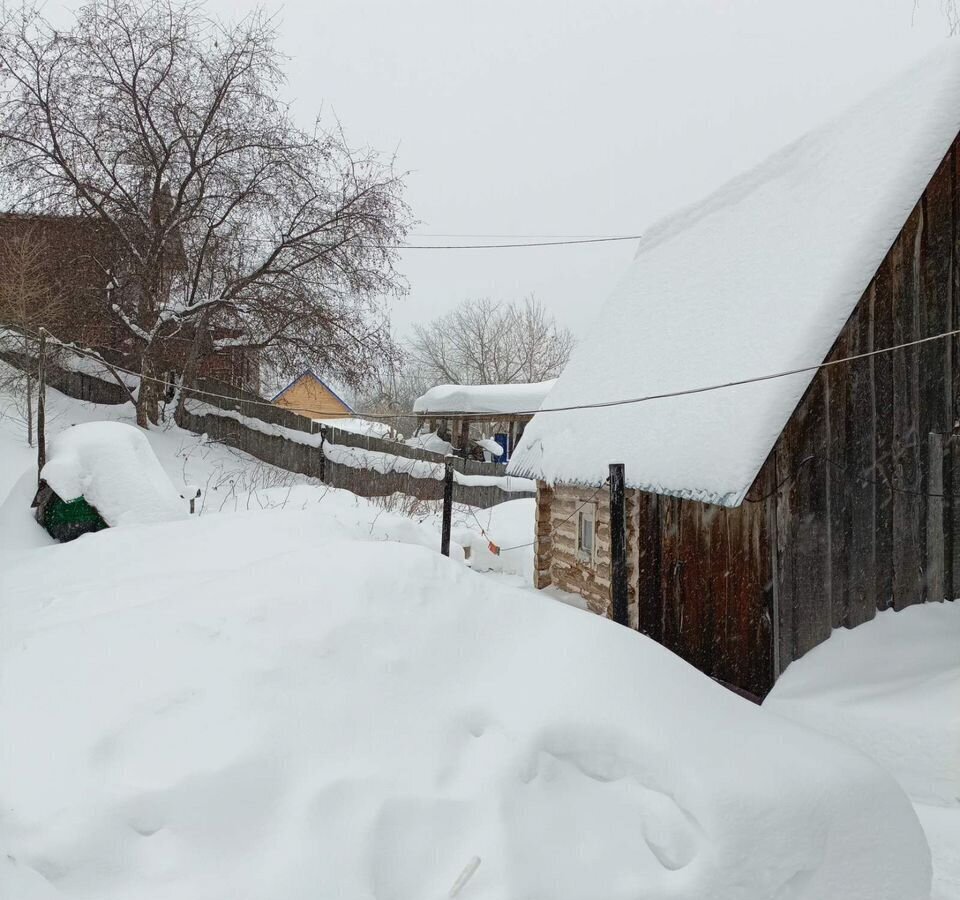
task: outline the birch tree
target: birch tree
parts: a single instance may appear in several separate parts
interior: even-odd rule
[[[122,350],[144,376],[136,407],[139,424],[157,420],[157,377],[186,341],[188,368],[205,352],[230,347],[267,352],[277,365],[292,368],[306,361],[349,385],[360,383],[390,346],[382,298],[404,288],[393,264],[408,223],[401,175],[375,151],[352,149],[339,127],[300,128],[280,96],[283,78],[273,22],[259,11],[234,24],[219,23],[196,5],[180,5],[170,0],[89,0],[66,30],[55,29],[36,6],[7,12],[0,31],[0,163],[15,209],[83,215],[103,226],[116,250],[109,291],[104,291],[104,313],[120,326]]]

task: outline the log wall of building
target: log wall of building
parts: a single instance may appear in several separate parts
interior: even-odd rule
[[[606,487],[598,489],[567,485],[550,488],[542,483],[538,485],[538,500],[536,520],[535,584],[540,588],[550,586],[583,596],[589,610],[611,618],[610,540],[609,492]],[[628,616],[631,627],[636,628],[638,621],[638,602],[637,585],[639,536],[638,531],[639,493],[631,490],[627,494]],[[589,502],[596,507],[595,560],[590,562],[579,557],[577,551],[578,512]]]

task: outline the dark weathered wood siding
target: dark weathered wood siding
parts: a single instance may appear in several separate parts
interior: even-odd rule
[[[741,506],[734,510],[635,491],[636,525],[632,532],[639,628],[710,675],[759,695],[765,694],[783,669],[840,627],[853,627],[872,618],[877,610],[954,597],[960,589],[960,503],[952,504],[950,494],[960,491],[960,440],[957,436],[960,342],[953,337],[820,370],[812,381]],[[958,242],[960,211],[958,146],[954,143],[838,337],[828,361],[912,341],[959,327]],[[564,562],[563,586],[581,582],[568,546],[575,536],[560,529],[538,554],[538,576],[542,582]],[[549,533],[538,525],[538,539]]]
[[[954,565],[960,533],[960,522],[947,494],[955,490],[953,474],[960,462],[954,428],[958,416],[956,390],[960,381],[956,337],[821,370],[813,380],[764,467],[788,482],[770,501],[777,524],[780,670],[830,635],[831,628],[856,626],[874,617],[877,610],[955,597]],[[826,359],[831,360],[908,342],[953,329],[959,320],[957,283],[958,155],[956,142],[932,179]]]

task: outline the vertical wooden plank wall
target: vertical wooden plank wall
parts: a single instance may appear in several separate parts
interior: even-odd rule
[[[957,441],[951,437],[956,422],[957,340],[939,340],[819,371],[806,392],[767,462],[787,484],[776,498],[776,576],[780,602],[779,645],[780,669],[826,638],[832,628],[862,624],[878,610],[955,596],[960,518],[950,499],[938,496],[960,488]],[[955,144],[937,171],[827,357],[828,361],[916,340],[952,329],[957,321],[957,148]]]
[[[715,678],[759,695],[768,691],[773,679],[774,530],[768,502],[746,503],[734,509],[631,490],[635,502],[638,542],[635,564],[639,630]],[[761,495],[772,493],[775,472],[768,465],[760,481]]]

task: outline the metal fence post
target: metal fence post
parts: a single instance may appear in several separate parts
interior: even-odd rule
[[[453,457],[449,454],[445,460],[442,521],[441,554],[450,557],[450,546],[452,514],[454,475]]]
[[[326,467],[326,460],[324,448],[327,436],[327,426],[324,424],[320,424],[319,428],[321,437],[320,448],[320,458],[319,463],[320,469],[320,473],[319,477],[320,481],[325,483]]]
[[[46,378],[46,348],[47,332],[42,326],[39,330],[38,392],[37,411],[37,437],[38,459],[38,484],[40,479],[40,473],[45,466],[46,456],[45,431],[45,400]]]
[[[609,464],[609,503],[611,570],[611,599],[613,620],[622,625],[628,625],[628,586],[624,468],[624,464]]]

